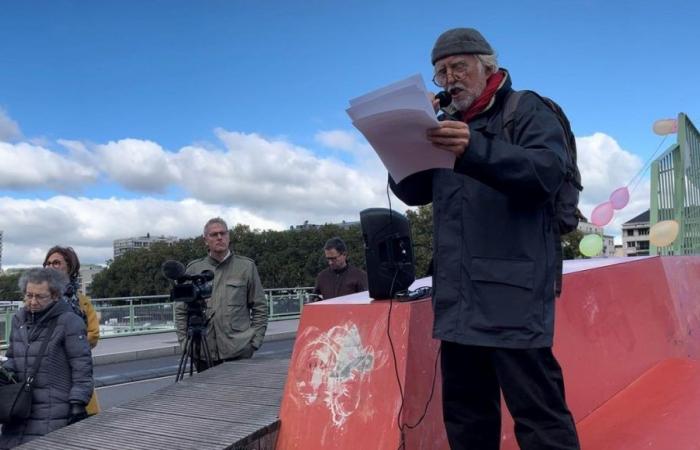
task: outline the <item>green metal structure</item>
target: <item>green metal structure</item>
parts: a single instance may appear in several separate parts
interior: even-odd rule
[[[650,223],[652,227],[660,221],[671,220],[678,222],[680,231],[677,238],[671,245],[664,247],[650,246],[650,255],[681,255],[700,254],[700,134],[697,129],[685,114],[680,113],[677,120],[677,141],[651,164],[651,196]]]
[[[165,332],[171,332],[175,330],[175,311],[174,304],[168,295],[155,295],[112,298],[92,299],[93,305],[100,316],[100,339],[104,338]],[[313,301],[313,287],[295,287],[287,288],[265,289],[265,295],[268,305],[268,321],[295,319],[299,318],[304,305]],[[0,350],[6,348],[11,328],[11,318],[19,308],[22,302],[5,302],[10,304],[0,305]]]

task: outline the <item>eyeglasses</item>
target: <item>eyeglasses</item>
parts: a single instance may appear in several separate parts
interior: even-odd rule
[[[64,261],[58,259],[51,261],[47,261],[44,265],[45,269],[47,267],[51,267],[56,268],[60,267],[64,265]]]
[[[34,299],[41,302],[47,300],[51,298],[51,294],[41,294],[25,293],[24,298],[26,300],[30,300]]]
[[[441,68],[434,76],[432,79],[433,83],[439,87],[445,87],[447,84],[447,76],[451,73],[452,77],[455,81],[459,81],[463,79],[466,75],[469,69],[469,64],[465,62],[457,62],[455,64]]]

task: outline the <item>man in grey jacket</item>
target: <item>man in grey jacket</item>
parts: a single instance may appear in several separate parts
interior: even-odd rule
[[[220,218],[212,218],[205,224],[203,236],[208,252],[207,256],[190,262],[187,267],[187,275],[199,275],[205,270],[211,270],[214,274],[212,294],[206,301],[206,340],[213,366],[228,361],[252,357],[254,353],[262,344],[267,327],[268,311],[263,289],[255,263],[251,259],[233,254],[229,248],[230,238],[226,222]],[[181,301],[176,306],[176,323],[178,339],[182,345],[187,335],[187,308]],[[195,355],[197,371],[200,372],[208,368],[205,354]]]
[[[476,29],[460,28],[446,31],[437,39],[432,52],[435,84],[451,94],[450,116],[426,136],[436,147],[456,155],[454,168],[419,172],[397,183],[390,179],[391,188],[397,196],[409,205],[433,204],[434,235],[433,276],[434,337],[442,341],[443,413],[451,449],[499,449],[501,433],[500,391],[514,419],[516,437],[521,449],[579,449],[573,418],[566,405],[562,372],[551,350],[554,327],[555,282],[557,275],[555,196],[564,179],[568,158],[563,130],[555,114],[535,93],[524,92],[515,110],[512,135],[506,136],[503,107],[512,91],[509,73],[498,66],[492,47]]]

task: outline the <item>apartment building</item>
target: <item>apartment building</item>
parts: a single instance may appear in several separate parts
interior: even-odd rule
[[[117,239],[113,241],[114,259],[119,257],[131,250],[146,248],[150,247],[153,243],[160,242],[164,242],[171,245],[179,240],[176,236],[152,236],[148,232],[146,236],[124,238],[122,239]]]
[[[650,210],[645,211],[622,225],[622,239],[624,256],[648,256],[650,247],[649,237],[650,229]]]

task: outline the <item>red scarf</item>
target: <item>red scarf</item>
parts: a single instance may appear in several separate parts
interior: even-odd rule
[[[474,117],[483,111],[490,102],[492,98],[500,86],[506,74],[500,70],[489,76],[485,87],[481,95],[472,103],[467,111],[462,114],[462,121],[467,123]]]

